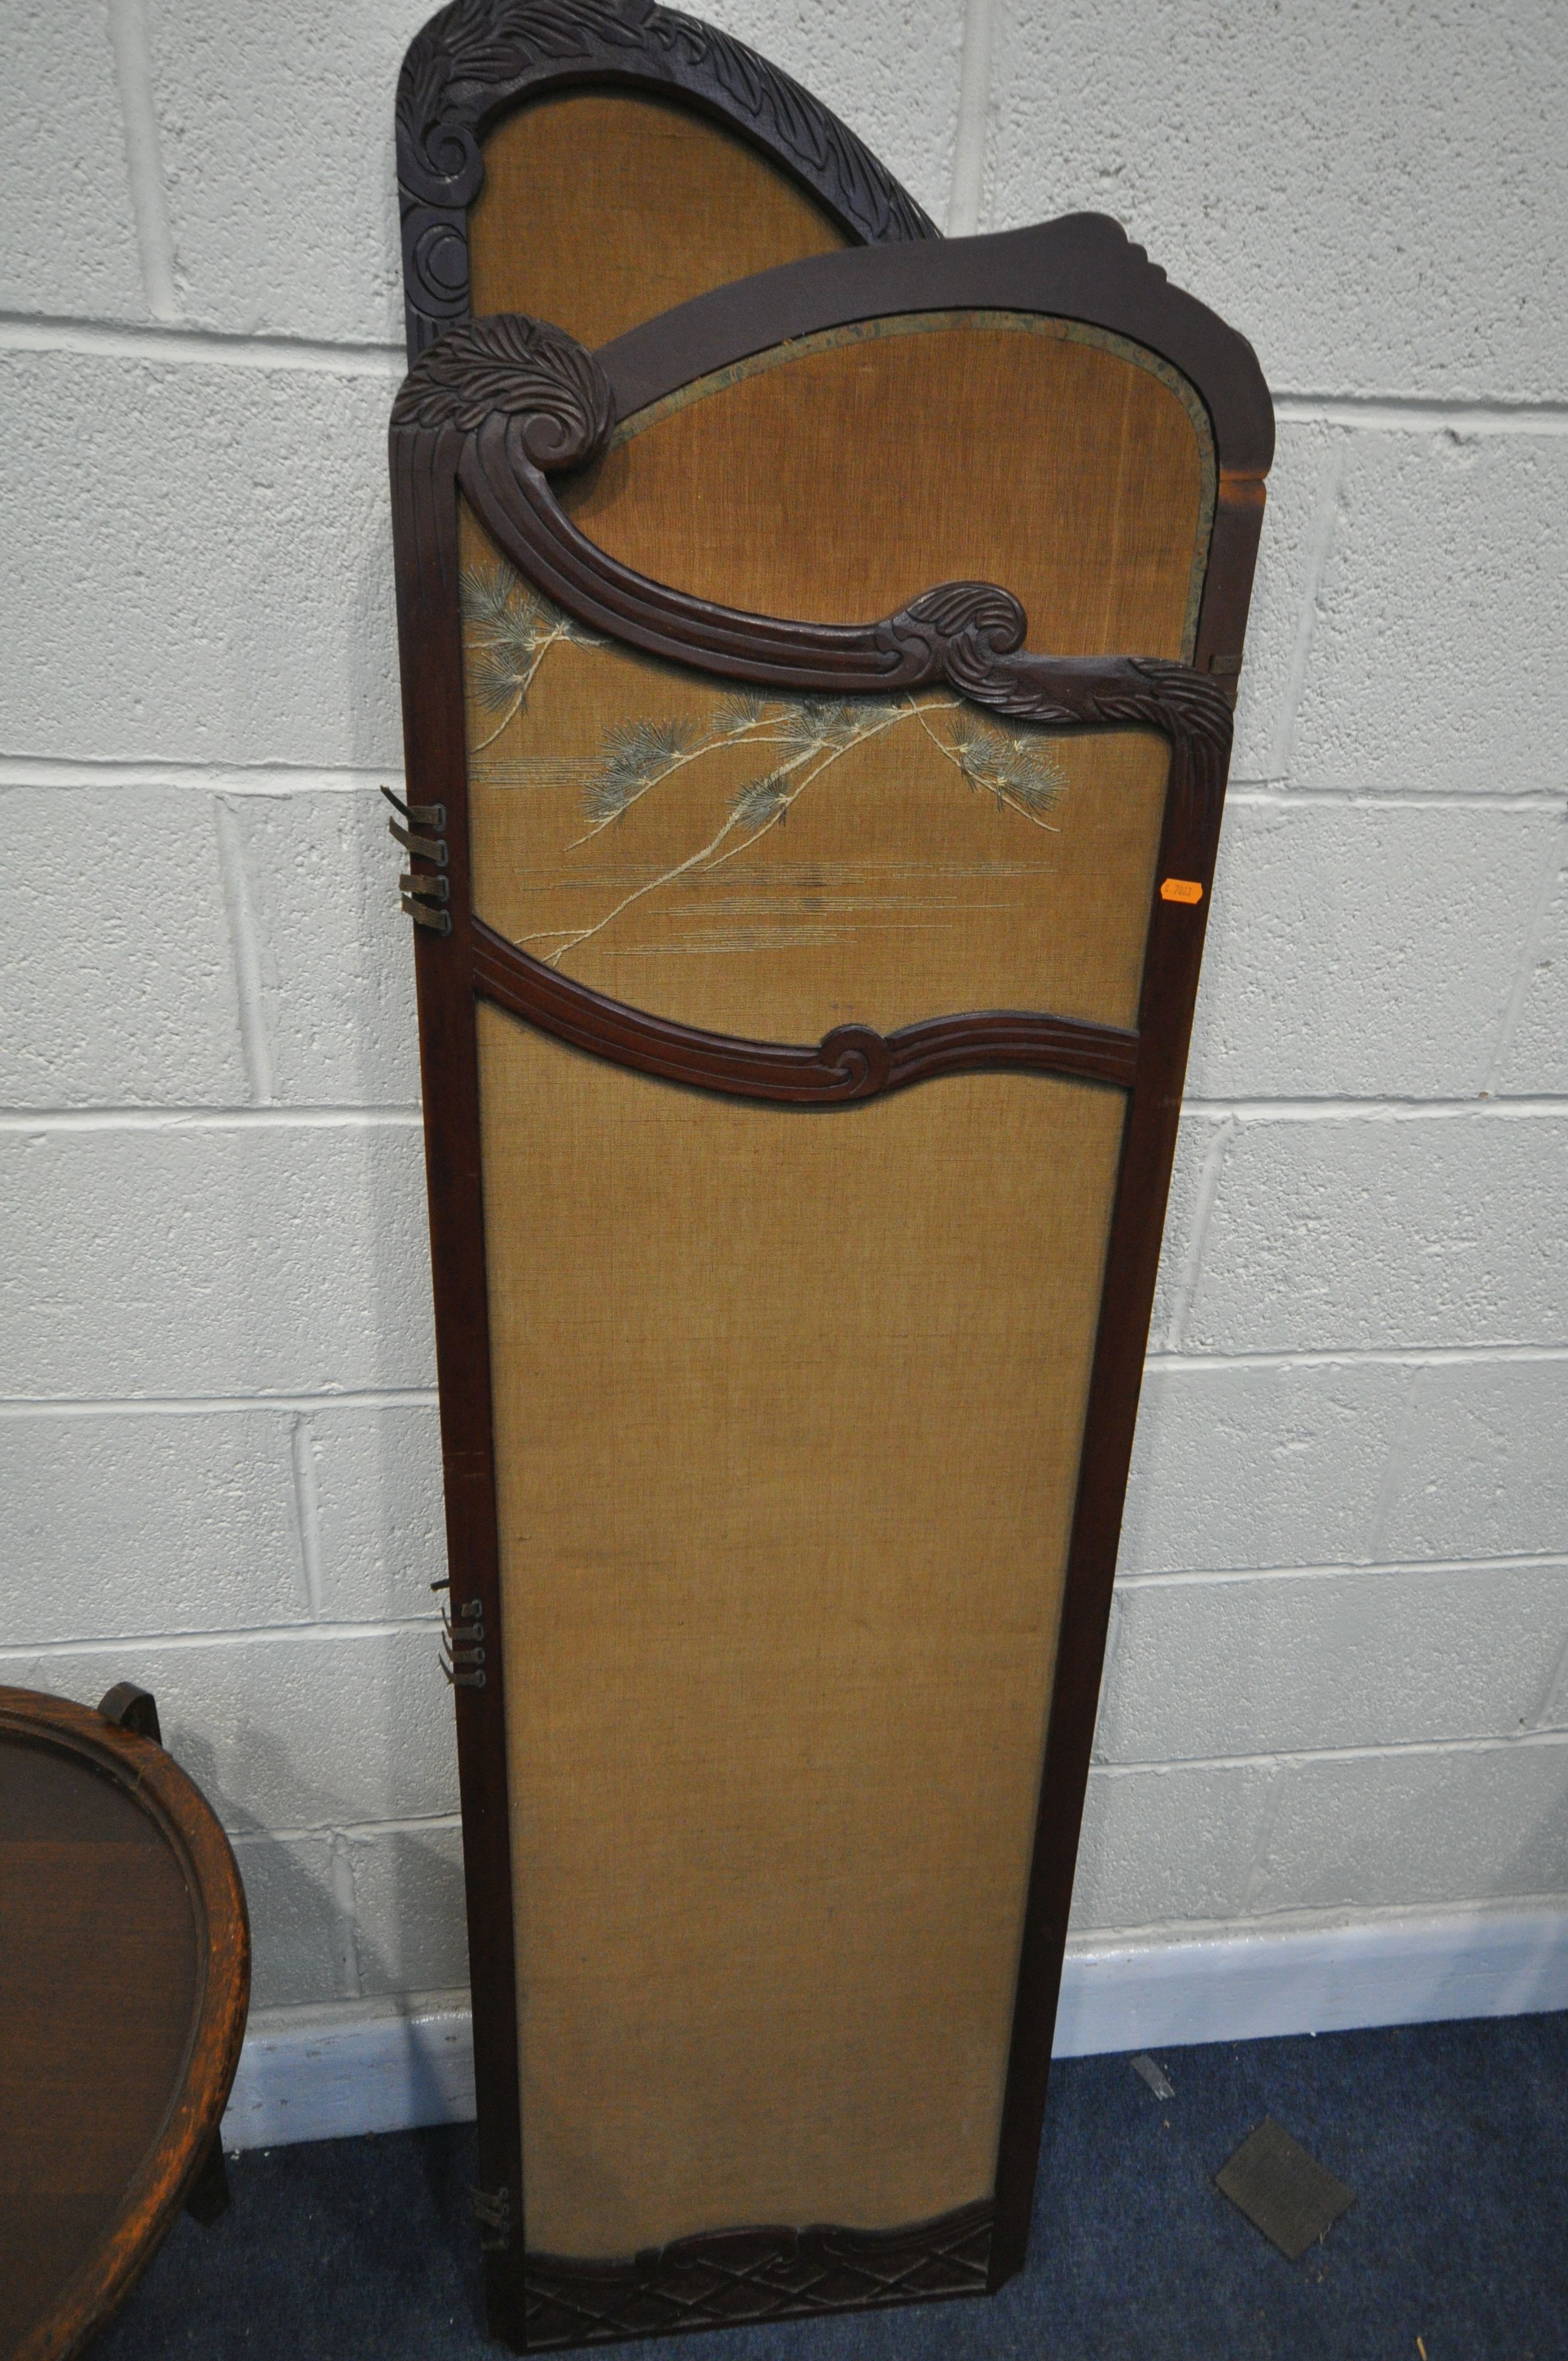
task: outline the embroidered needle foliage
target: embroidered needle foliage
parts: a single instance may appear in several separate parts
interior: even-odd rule
[[[584,832],[566,848],[572,851],[624,818],[632,807],[676,772],[724,748],[766,749],[762,765],[736,789],[718,831],[683,860],[630,891],[589,927],[547,930],[523,939],[555,945],[543,956],[551,966],[611,925],[626,909],[694,871],[718,868],[781,824],[806,789],[851,751],[900,726],[916,723],[972,791],[991,795],[997,807],[1048,829],[1047,813],[1066,785],[1065,774],[1048,739],[1029,725],[981,719],[959,698],[928,692],[889,698],[766,697],[743,693],[725,697],[704,724],[688,718],[630,720],[615,725],[603,741],[586,784]],[[502,717],[474,752],[493,741],[524,707],[529,688],[549,647],[560,641],[602,644],[504,568],[466,571],[463,585],[470,681],[480,706]]]
[[[948,748],[965,779],[973,787],[992,793],[999,811],[1009,803],[1039,819],[1060,793],[1063,782],[1059,762],[1049,746],[1037,738],[1028,739],[960,713],[948,727]]]
[[[488,566],[465,567],[460,584],[467,681],[476,700],[485,713],[500,715],[493,729],[471,749],[476,753],[494,741],[525,706],[528,690],[548,648],[565,640],[586,645],[601,645],[596,637],[535,593],[510,568]]]

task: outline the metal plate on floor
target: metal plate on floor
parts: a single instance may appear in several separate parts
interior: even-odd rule
[[[1354,2193],[1323,2167],[1272,2117],[1266,2117],[1215,2176],[1215,2185],[1293,2262],[1319,2239],[1354,2201]]]
[[[1161,2067],[1147,2052],[1132,2056],[1130,2062],[1134,2071],[1142,2079],[1157,2100],[1165,2101],[1175,2097],[1175,2091]]]

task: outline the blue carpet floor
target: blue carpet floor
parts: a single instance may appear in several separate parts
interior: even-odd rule
[[[1055,2070],[1029,2266],[998,2298],[643,2344],[639,2355],[715,2361],[1568,2361],[1568,2015],[1209,2046],[1159,2053],[1176,2096],[1159,2103],[1122,2057],[1061,2061]],[[292,2361],[470,2361],[486,2353],[475,2237],[464,2193],[474,2173],[471,2129],[463,2127],[250,2153],[229,2163],[234,2208],[209,2232],[184,2219],[97,2350],[102,2361],[227,2361],[233,2356],[284,2356]],[[1290,2264],[1212,2187],[1212,2175],[1264,2114],[1271,2114],[1355,2192],[1355,2204],[1298,2264]]]

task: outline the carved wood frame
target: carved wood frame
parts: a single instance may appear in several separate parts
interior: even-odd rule
[[[590,355],[558,330],[518,317],[467,323],[444,336],[411,372],[394,406],[390,439],[411,864],[403,906],[414,917],[471,1953],[488,2290],[492,2328],[525,2350],[995,2289],[1023,2265],[1119,1531],[1228,763],[1233,699],[1272,438],[1272,406],[1250,346],[1157,271],[1109,221],[1083,216],[1005,237],[822,258],[717,291]],[[829,1108],[957,1071],[1016,1068],[1095,1077],[1128,1097],[1072,1528],[999,2147],[995,2204],[885,2233],[740,2228],[612,2264],[526,2255],[520,2208],[521,2147],[475,1010],[482,998],[602,1059],[725,1094]],[[488,928],[471,910],[457,533],[460,491],[508,559],[583,623],[621,642],[737,682],[866,696],[943,680],[989,709],[1070,730],[1142,727],[1168,740],[1170,763],[1157,879],[1186,881],[1186,893],[1154,895],[1135,1031],[1023,1011],[955,1013],[883,1037],[868,1026],[839,1026],[816,1047],[738,1041],[652,1016],[559,975]],[[1210,411],[1222,479],[1192,665],[1130,657],[1061,659],[1022,652],[1023,609],[1005,588],[943,584],[871,626],[806,624],[725,609],[632,573],[590,542],[558,505],[550,476],[591,462],[620,417],[718,365],[839,321],[949,306],[1025,310],[1091,322],[1143,342],[1186,374]]]
[[[683,102],[747,139],[808,192],[849,239],[864,244],[937,238],[936,225],[851,130],[790,77],[731,36],[653,0],[453,0],[418,33],[404,58],[395,109],[409,361],[411,367],[433,339],[470,314],[467,215],[483,185],[482,136],[510,109],[550,92],[576,87],[630,87]]]

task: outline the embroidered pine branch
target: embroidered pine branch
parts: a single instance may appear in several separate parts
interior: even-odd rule
[[[586,831],[566,848],[571,851],[625,818],[630,807],[674,773],[722,749],[768,749],[767,766],[744,781],[730,797],[727,817],[708,842],[627,894],[590,927],[544,930],[523,939],[556,945],[544,958],[551,966],[607,928],[629,907],[698,869],[715,869],[750,849],[771,829],[783,824],[800,796],[855,749],[912,719],[973,791],[990,794],[999,814],[1010,811],[1041,827],[1068,783],[1058,757],[1040,730],[1026,723],[983,720],[957,697],[932,695],[899,698],[764,697],[743,692],[725,697],[704,724],[688,717],[624,720],[607,733],[586,786]],[[477,702],[502,718],[473,752],[492,742],[525,706],[530,687],[549,648],[562,640],[591,646],[603,644],[500,565],[465,569],[462,590],[468,675]]]
[[[689,720],[656,721],[637,719],[613,729],[605,741],[587,787],[586,808],[588,818],[596,823],[620,818],[634,801],[664,776],[691,747],[697,732]]]
[[[1008,808],[1043,827],[1045,812],[1066,784],[1059,763],[1048,746],[1021,724],[1008,730],[973,719],[956,698],[928,697],[891,703],[877,699],[725,700],[705,734],[694,723],[635,721],[616,726],[605,741],[586,796],[590,827],[578,844],[624,816],[629,807],[674,772],[721,747],[780,747],[784,758],[741,785],[731,798],[728,817],[707,844],[630,891],[589,927],[543,930],[524,939],[554,944],[543,957],[553,966],[610,927],[627,909],[696,870],[714,870],[751,848],[827,771],[865,742],[914,719],[972,787],[992,793],[999,812]],[[944,738],[927,717],[953,714]]]
[[[993,794],[999,811],[1009,802],[1037,818],[1049,809],[1065,787],[1065,775],[1053,749],[1037,739],[1029,739],[961,713],[948,728],[948,750],[970,785]]]
[[[525,706],[528,691],[549,647],[565,640],[588,647],[602,644],[594,635],[533,592],[511,568],[494,566],[465,567],[460,585],[467,680],[477,701],[484,711],[501,715],[494,729],[470,750],[477,753],[494,741]]]

